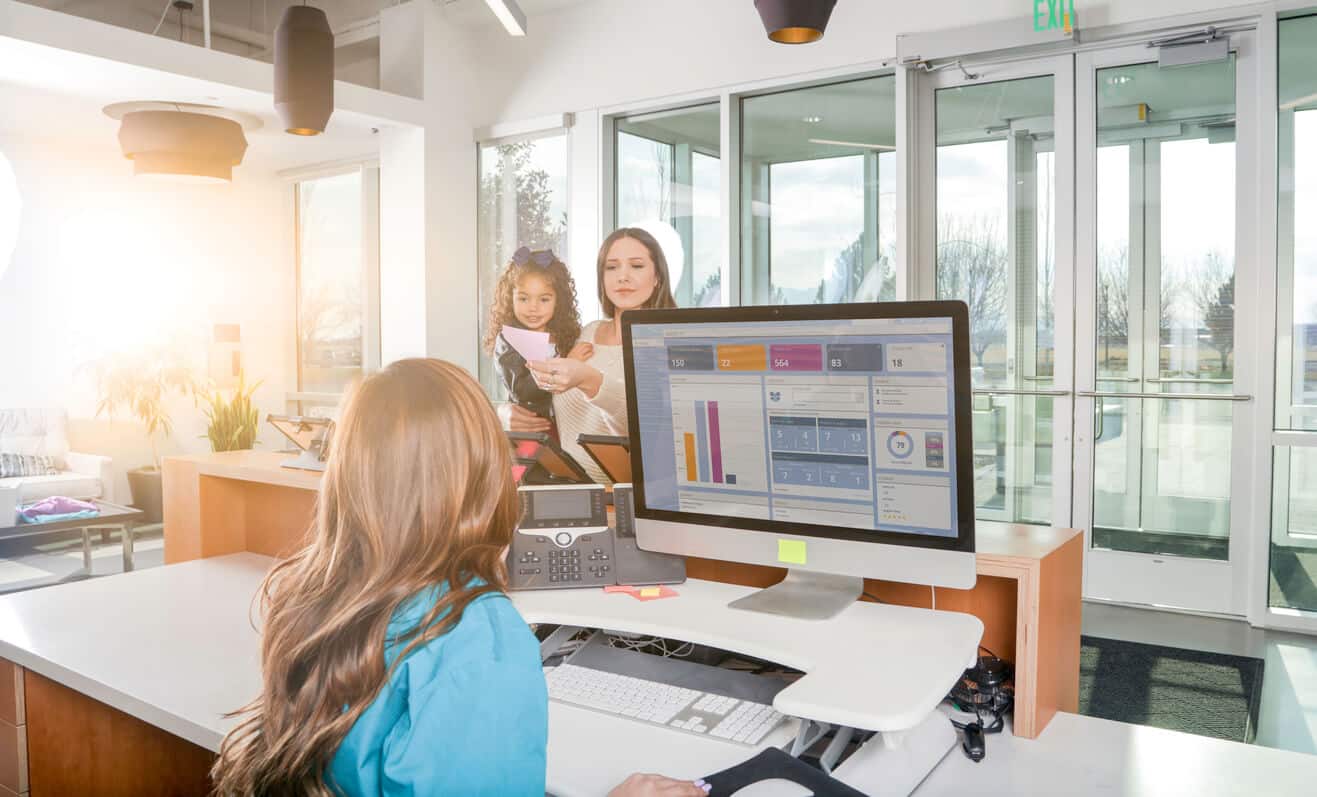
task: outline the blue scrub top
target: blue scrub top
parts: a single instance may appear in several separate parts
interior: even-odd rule
[[[459,622],[445,634],[416,649],[400,664],[375,700],[357,720],[333,758],[326,779],[332,788],[345,795],[379,795],[415,797],[434,795],[544,795],[548,725],[547,693],[537,640],[505,594],[492,592],[468,604]],[[389,627],[390,637],[416,626],[441,593],[436,587],[400,606]],[[391,666],[404,644],[386,647],[386,663]]]

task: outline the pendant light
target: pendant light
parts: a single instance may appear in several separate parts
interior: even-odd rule
[[[248,145],[244,131],[260,127],[259,119],[245,114],[211,106],[163,101],[137,101],[113,104],[102,109],[107,116],[120,121],[119,140],[124,157],[132,161],[134,175],[194,182],[230,182],[233,168],[241,164]]]
[[[287,133],[312,137],[323,132],[333,111],[334,101],[334,38],[327,17],[322,10],[304,5],[287,7],[275,31],[274,46],[274,88],[275,108]]]
[[[801,44],[814,42],[822,38],[837,0],[755,0],[755,5],[771,41],[784,44]]]

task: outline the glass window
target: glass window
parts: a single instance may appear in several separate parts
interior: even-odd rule
[[[885,76],[751,97],[742,101],[741,302],[745,304],[796,304],[891,300],[895,298],[895,77]]]
[[[719,103],[714,103],[623,118],[616,121],[615,226],[668,226],[675,235],[666,236],[680,243],[680,252],[665,251],[674,285],[673,295],[680,306],[717,306],[725,304],[721,283],[724,256],[721,202],[720,121]]]
[[[378,197],[377,191],[369,190],[379,171],[365,168],[341,174],[304,180],[296,183],[298,371],[298,390],[303,393],[339,394],[366,369],[378,364],[378,298],[372,287],[377,266],[378,241],[376,236],[378,205],[368,202],[366,197]]]
[[[478,217],[479,342],[483,343],[490,319],[489,315],[499,277],[517,248],[551,249],[561,257],[566,257],[568,182],[567,136],[564,132],[532,139],[483,145],[479,150]],[[489,357],[483,355],[479,359],[480,381],[492,398],[501,401],[506,396]],[[573,273],[578,282],[578,292],[592,293],[594,264],[576,264]],[[589,281],[582,286],[583,275],[589,273]]]
[[[963,299],[969,307],[972,380],[976,393],[973,413],[976,505],[979,518],[1048,524],[1052,514],[1054,397],[1039,394],[1052,387],[1056,360],[1055,299],[1055,224],[1054,77],[1040,76],[986,84],[941,88],[935,98],[937,145],[936,155],[937,297]]]
[[[1275,449],[1270,556],[1269,605],[1278,609],[1317,612],[1317,228],[1310,221],[1317,216],[1317,71],[1312,42],[1317,41],[1317,15],[1285,20],[1279,23],[1279,82],[1278,145],[1279,167],[1278,225],[1278,322],[1276,420],[1277,428],[1315,433],[1295,436],[1299,445]]]

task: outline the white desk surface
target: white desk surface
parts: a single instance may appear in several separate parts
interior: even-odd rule
[[[914,792],[914,797],[962,797],[966,795],[1010,795],[1024,797],[1160,797],[1183,795],[1197,797],[1294,797],[1317,794],[1317,756],[1060,712],[1036,740],[1022,739],[1006,733],[986,736],[986,758],[977,764],[967,759],[957,746]]]
[[[273,559],[252,554],[235,554],[0,597],[0,656],[213,751],[233,723],[221,715],[245,704],[259,691],[259,637],[250,620],[253,596]],[[975,765],[954,749],[917,791],[917,795],[1007,794],[1198,795],[1308,794],[1317,779],[1317,757],[1059,713],[1037,741],[998,735],[988,737],[988,759]],[[551,707],[550,770],[565,757],[573,762],[573,782],[589,777],[589,761],[601,755],[634,754],[638,769],[651,771],[680,757],[682,772],[707,772],[730,754],[729,743],[703,739],[554,703]],[[658,630],[672,618],[680,599],[642,603],[625,596],[609,596]],[[815,654],[803,640],[759,643],[774,650],[791,648],[784,660],[807,670]],[[540,593],[523,611],[535,613],[570,607],[579,593]]]
[[[237,722],[222,717],[258,696],[260,689],[259,636],[254,627],[254,596],[273,559],[247,553],[183,563],[39,589],[0,597],[0,656],[211,751],[217,751],[224,734]]]
[[[726,604],[756,590],[746,587],[692,579],[675,587],[678,597],[643,602],[625,594],[605,594],[598,590],[563,590],[512,593],[512,600],[529,623],[554,623],[641,633],[704,644],[782,664],[806,673],[776,696],[774,706],[783,714],[868,730],[901,731],[915,727],[933,711],[966,668],[973,665],[984,626],[972,615],[857,601],[830,621],[809,621],[726,608]]]

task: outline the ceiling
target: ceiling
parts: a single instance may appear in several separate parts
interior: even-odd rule
[[[499,24],[483,0],[436,0],[445,8],[446,16],[462,27],[473,29],[495,26]],[[516,0],[528,19],[528,27],[533,27],[534,23],[533,17],[572,6],[584,4],[593,0]]]
[[[20,112],[0,114],[0,134],[41,140],[49,145],[71,148],[87,141],[90,152],[102,142],[115,142],[119,124],[103,114],[101,108],[112,103],[133,100],[161,100],[213,105],[258,116],[263,127],[246,133],[250,148],[242,168],[275,171],[377,154],[377,134],[372,130],[388,125],[385,121],[341,110],[335,112],[324,135],[306,138],[286,134],[277,120],[269,94],[144,68],[0,36],[0,105]]]
[[[794,161],[886,150],[895,145],[895,77],[884,76],[748,98],[742,106],[743,152],[746,157],[772,162]],[[860,147],[820,142],[845,142],[864,145]]]
[[[153,29],[170,0],[22,0],[29,4],[149,32]],[[302,0],[211,0],[212,24],[231,25],[266,36],[272,31],[286,7],[302,4]],[[337,30],[358,21],[375,17],[382,8],[399,4],[402,0],[311,0],[311,4],[325,10],[332,27]],[[445,9],[445,16],[465,28],[497,26],[498,22],[483,0],[431,0]],[[516,0],[528,17],[584,3],[590,0]],[[168,12],[160,35],[178,36],[178,12],[171,8]],[[202,0],[193,0],[195,6],[191,22],[199,28]]]

